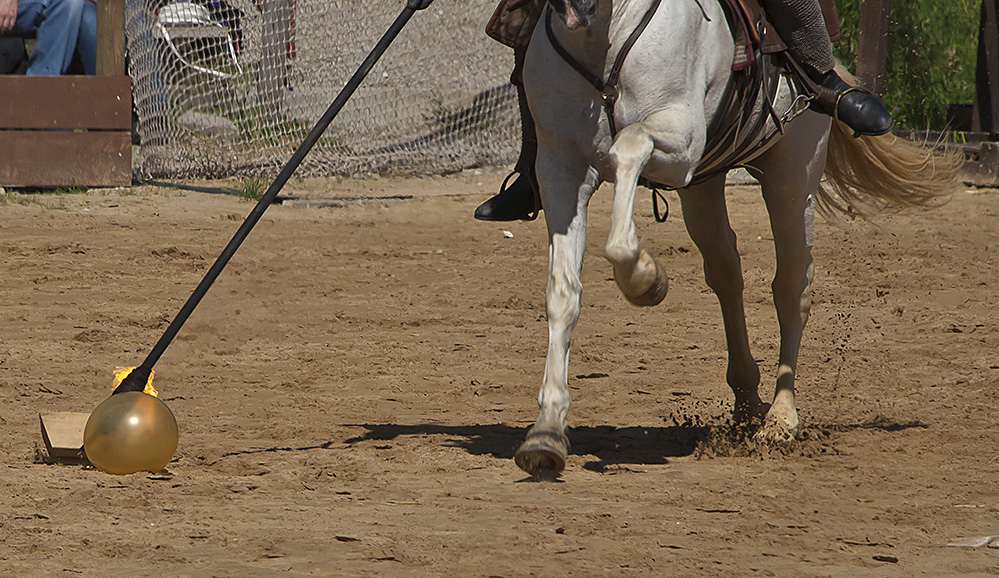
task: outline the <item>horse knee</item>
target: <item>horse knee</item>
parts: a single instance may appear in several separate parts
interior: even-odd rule
[[[608,159],[615,168],[615,172],[620,176],[623,172],[640,171],[644,167],[653,153],[655,146],[654,140],[640,123],[635,123],[624,128],[617,134],[608,152]]]

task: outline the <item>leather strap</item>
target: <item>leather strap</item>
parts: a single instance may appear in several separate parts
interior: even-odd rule
[[[552,19],[552,10],[549,4],[545,14],[545,27],[547,36],[552,46],[561,57],[602,95],[605,111],[607,115],[612,138],[616,135],[617,131],[614,115],[614,107],[619,94],[617,85],[624,62],[628,54],[651,20],[660,5],[661,0],[654,0],[636,28],[629,36],[617,55],[606,82],[587,69],[564,48],[558,41],[554,34],[551,23]]]

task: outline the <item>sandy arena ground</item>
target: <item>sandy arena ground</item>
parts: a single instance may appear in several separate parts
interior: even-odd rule
[[[858,222],[817,221],[815,303],[802,351],[798,403],[805,424],[801,440],[783,452],[761,452],[718,436],[730,410],[720,312],[703,281],[700,257],[685,233],[675,195],[669,222],[654,224],[647,194],[638,203],[640,234],[670,272],[671,293],[657,309],[633,308],[619,295],[601,253],[610,214],[607,188],[593,200],[582,319],[575,334],[571,368],[573,453],[561,478],[538,482],[525,477],[510,458],[534,417],[546,343],[543,294],[547,262],[543,221],[481,224],[470,213],[499,184],[501,170],[480,170],[442,178],[291,182],[285,193],[300,199],[294,206],[272,206],[156,367],[156,386],[181,423],[180,449],[166,472],[115,477],[78,466],[44,464],[38,412],[91,410],[109,394],[112,369],[140,363],[253,205],[237,196],[149,186],[66,195],[0,195],[0,451],[0,574],[7,576],[372,576],[387,577],[668,576],[999,576],[999,548],[947,546],[960,540],[999,535],[999,257],[999,195],[995,189],[968,189],[941,207]],[[776,323],[769,292],[773,248],[758,190],[748,185],[730,189],[730,210],[744,260],[747,314],[768,397],[776,363]],[[305,208],[302,198],[358,200]]]

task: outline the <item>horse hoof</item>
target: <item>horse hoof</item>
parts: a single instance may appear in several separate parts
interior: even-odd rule
[[[797,433],[797,427],[791,428],[781,419],[774,416],[767,416],[763,424],[753,437],[756,442],[770,446],[777,446],[791,443],[795,440]]]
[[[655,306],[663,301],[668,291],[668,279],[652,255],[642,248],[636,256],[625,248],[609,243],[605,250],[605,256],[614,266],[614,278],[621,292],[630,303],[639,306]]]
[[[668,277],[658,270],[655,282],[642,294],[634,297],[624,294],[628,301],[637,306],[655,306],[661,303],[666,297],[668,290]]]
[[[569,445],[568,438],[562,432],[529,432],[526,439],[517,450],[514,458],[516,465],[529,474],[536,477],[540,475],[542,471],[560,472],[564,469],[568,453]]]

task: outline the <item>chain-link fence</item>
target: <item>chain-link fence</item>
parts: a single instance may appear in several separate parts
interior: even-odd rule
[[[141,143],[136,155],[137,177],[218,177],[275,172],[287,160],[406,3],[402,0],[200,0],[196,2],[164,2],[160,0],[128,0],[126,23],[130,72]],[[436,174],[475,166],[509,164],[517,156],[520,129],[515,93],[507,81],[513,64],[512,51],[486,37],[483,30],[495,0],[438,0],[427,9],[417,12],[303,163],[297,175],[316,176],[364,172]]]

